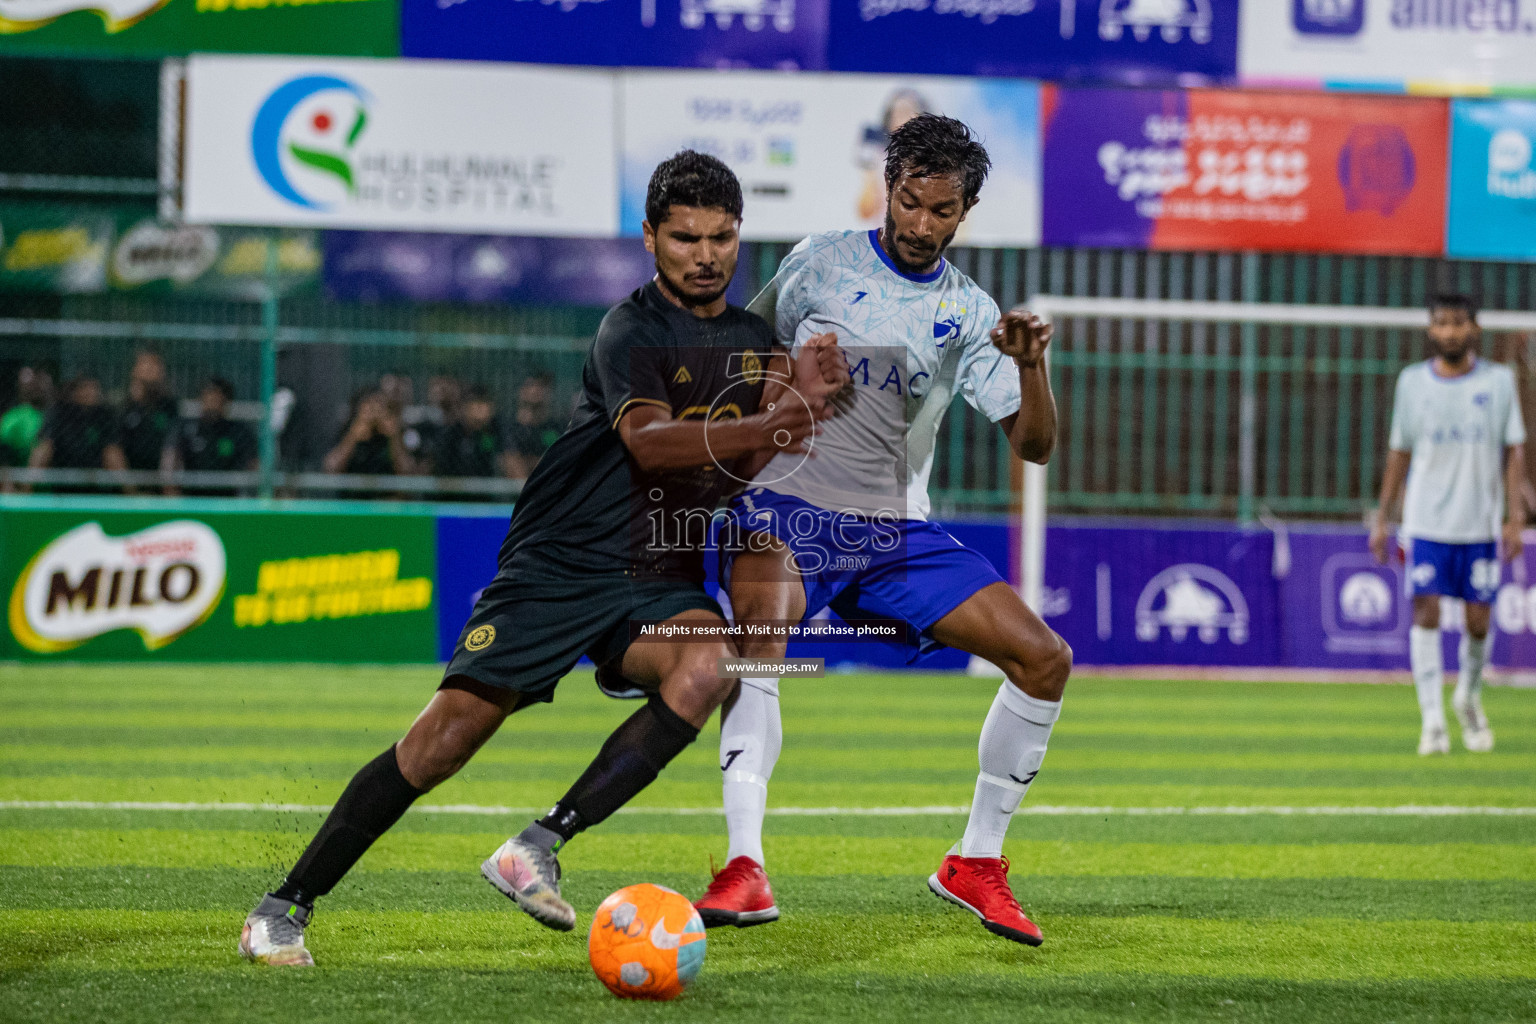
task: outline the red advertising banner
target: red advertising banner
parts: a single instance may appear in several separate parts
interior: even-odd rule
[[[1051,88],[1044,99],[1043,235],[1046,244],[1184,249],[1230,249],[1436,255],[1444,250],[1449,112],[1447,101],[1423,98],[1203,90],[1177,91]]]

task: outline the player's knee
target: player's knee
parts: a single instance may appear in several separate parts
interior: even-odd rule
[[[1048,645],[1041,662],[1045,682],[1053,695],[1051,699],[1060,700],[1073,666],[1073,652],[1069,644],[1058,634],[1050,632]]]
[[[1052,701],[1061,700],[1073,663],[1073,653],[1066,641],[1053,631],[1046,630],[1043,636],[1031,636],[1022,638],[1009,663],[1002,666],[1012,682],[1027,694],[1038,699]]]
[[[681,666],[674,675],[674,691],[685,698],[694,706],[711,711],[722,704],[731,696],[737,685],[737,680],[732,677],[721,677],[716,664],[695,663]]]

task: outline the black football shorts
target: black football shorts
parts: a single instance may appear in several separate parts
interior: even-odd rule
[[[610,665],[614,671],[633,639],[633,623],[663,621],[690,610],[701,609],[726,618],[718,602],[699,585],[674,579],[596,578],[564,580],[530,579],[513,574],[499,574],[480,596],[459,637],[443,678],[462,675],[486,685],[517,691],[536,701],[552,701],[555,686],[585,654],[599,667]]]

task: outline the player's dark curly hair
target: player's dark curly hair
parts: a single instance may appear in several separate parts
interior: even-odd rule
[[[646,219],[654,228],[665,220],[673,205],[723,209],[738,219],[742,216],[744,204],[739,180],[727,165],[715,157],[685,149],[659,164],[654,171],[649,183],[645,206]]]
[[[963,195],[967,205],[975,201],[990,169],[991,161],[986,149],[963,122],[940,114],[924,113],[911,118],[891,134],[886,153],[885,181],[888,191],[905,172],[915,177],[957,176],[961,179]]]
[[[1474,299],[1464,294],[1454,293],[1443,293],[1434,295],[1428,305],[1431,314],[1436,309],[1451,309],[1458,310],[1464,313],[1469,321],[1475,322],[1477,315],[1477,305]]]

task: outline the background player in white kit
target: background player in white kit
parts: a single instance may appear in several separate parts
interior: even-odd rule
[[[1423,721],[1418,753],[1424,755],[1450,752],[1444,713],[1440,597],[1460,597],[1465,603],[1465,629],[1459,649],[1459,675],[1452,702],[1467,750],[1482,752],[1493,748],[1493,734],[1481,705],[1482,670],[1487,660],[1491,611],[1500,580],[1500,535],[1505,559],[1518,557],[1522,549],[1521,530],[1525,521],[1523,445],[1526,437],[1513,373],[1508,367],[1479,359],[1474,350],[1479,337],[1475,305],[1467,297],[1448,294],[1432,301],[1429,336],[1436,355],[1402,370],[1397,381],[1384,479],[1369,544],[1379,562],[1387,559],[1388,515],[1407,477],[1401,532],[1407,556],[1409,585],[1414,599],[1409,658]]]
[[[891,618],[906,623],[912,659],[938,646],[951,646],[986,658],[1007,675],[981,730],[978,777],[967,831],[928,882],[934,893],[975,913],[990,932],[1038,946],[1042,933],[1023,913],[1007,883],[1002,847],[1008,823],[1041,765],[1071,667],[1071,652],[984,559],[929,521],[927,485],[938,426],[956,390],[1002,429],[1018,458],[1044,463],[1055,445],[1056,415],[1043,356],[1051,329],[1028,313],[1003,315],[982,289],[942,257],[974,203],[990,164],[985,149],[959,120],[923,113],[891,133],[885,171],[887,214],[881,230],[827,232],[806,238],[785,258],[773,282],[750,307],[774,324],[778,340],[796,350],[818,334],[836,333],[853,380],[838,396],[811,458],[772,458],[730,508],[745,541],[723,572],[737,623],[791,624],[828,606],[845,619]],[[762,830],[767,781],[779,753],[781,732],[776,678],[742,678],[739,694],[723,715],[721,756],[731,856],[697,906],[707,925],[763,923],[779,916],[763,867]],[[741,643],[746,658],[782,658],[787,643],[782,633]]]

